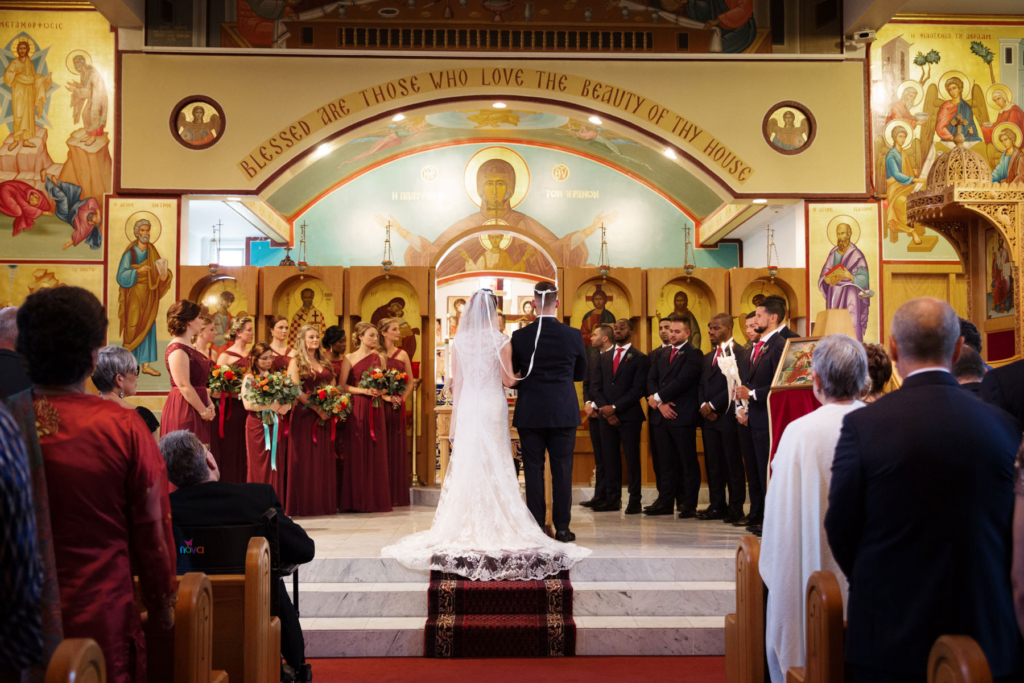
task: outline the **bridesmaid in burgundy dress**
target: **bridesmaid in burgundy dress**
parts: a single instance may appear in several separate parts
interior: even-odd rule
[[[279,420],[290,411],[291,405],[281,406],[275,403],[267,406],[253,404],[243,398],[242,403],[247,415],[245,422],[245,442],[247,458],[247,482],[269,484],[273,486],[278,495],[279,500],[284,498],[284,482],[281,473],[283,466],[283,432],[279,425],[276,462],[272,462],[272,451],[266,448],[267,436],[262,418],[263,412],[269,410],[278,414]],[[249,386],[254,379],[260,378],[272,371],[275,354],[267,342],[259,342],[254,345],[248,358],[249,369],[243,381],[242,396],[246,395]],[[270,438],[273,439],[273,425],[268,427]]]
[[[189,300],[181,300],[171,305],[167,314],[168,331],[173,337],[165,352],[165,361],[173,386],[168,396],[161,417],[163,435],[179,429],[185,429],[196,434],[203,443],[209,444],[211,439],[210,425],[216,414],[215,408],[208,395],[207,384],[211,365],[205,356],[194,347],[191,340],[199,334],[204,326],[199,305]]]
[[[327,328],[322,339],[321,352],[325,363],[329,363],[335,375],[335,380],[339,385],[344,381],[341,371],[346,349],[345,331],[339,326],[332,326]],[[344,467],[345,452],[347,440],[347,429],[348,421],[337,421],[335,443],[337,496],[339,501],[341,496]]]
[[[287,344],[289,322],[284,316],[271,316],[269,320],[271,340],[270,345],[273,355],[272,372],[287,372],[291,359],[295,354],[295,350]],[[291,413],[279,417],[280,422],[279,431],[280,440],[278,444],[277,461],[278,476],[281,484],[281,495],[279,495],[282,505],[286,504],[287,478],[287,454],[290,429]]]
[[[211,365],[215,363],[217,355],[212,346],[217,333],[215,327],[212,317],[205,313],[201,313],[200,317],[203,322],[203,325],[199,332],[191,338],[192,346],[207,358]]]
[[[319,424],[319,420],[327,420],[327,415],[319,408],[307,404],[309,395],[319,387],[332,384],[334,377],[332,369],[324,364],[320,351],[320,337],[318,327],[304,325],[298,332],[299,347],[289,366],[289,373],[293,381],[301,385],[303,393],[298,397],[298,404],[291,420],[288,452],[289,464],[288,469],[286,514],[290,516],[320,516],[337,514],[334,445],[332,441],[332,423]]]
[[[378,332],[383,344],[388,370],[395,369],[406,373],[409,379],[404,393],[400,396],[388,397],[392,405],[385,411],[385,423],[388,435],[388,466],[392,507],[410,506],[410,479],[408,445],[406,434],[406,402],[414,387],[412,364],[407,352],[398,346],[401,339],[400,325],[402,320],[398,318],[385,318],[378,323]]]
[[[382,398],[380,407],[372,408],[372,399],[381,392],[358,387],[363,372],[372,368],[385,368],[386,360],[378,349],[378,334],[373,325],[362,321],[354,327],[356,350],[344,358],[342,369],[345,384],[341,389],[353,395],[353,409],[348,419],[348,439],[342,485],[341,509],[369,512],[392,511],[388,466],[388,444],[383,412],[392,408]]]
[[[211,450],[221,471],[221,481],[236,483],[245,483],[247,475],[246,431],[247,413],[238,394],[231,394],[225,397],[213,396],[220,404],[220,413],[212,428],[212,439]],[[251,317],[234,318],[224,338],[232,343],[218,357],[217,364],[223,367],[232,366],[246,370],[248,355],[248,348],[254,338],[254,327]],[[237,374],[242,377],[243,372]]]

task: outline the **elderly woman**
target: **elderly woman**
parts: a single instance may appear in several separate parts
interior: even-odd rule
[[[126,683],[146,680],[144,640],[133,588],[133,567],[139,576],[142,601],[148,611],[150,623],[167,629],[173,625],[177,583],[166,469],[157,444],[137,413],[86,392],[85,381],[94,372],[99,349],[104,343],[108,318],[100,301],[86,289],[71,286],[41,289],[28,297],[18,312],[18,352],[25,357],[34,386],[32,396],[39,447],[44,467],[64,638],[94,638],[104,652],[109,682]]]
[[[140,367],[134,355],[124,347],[109,345],[100,349],[96,368],[92,375],[92,380],[101,397],[130,410],[135,410],[142,418],[150,432],[159,439],[160,422],[150,410],[142,406],[135,406],[124,399],[136,394]]]
[[[868,383],[868,359],[862,343],[843,335],[835,334],[824,337],[817,345],[812,356],[813,393],[823,406],[813,412],[790,423],[783,433],[775,459],[766,499],[759,568],[769,594],[766,618],[766,651],[772,683],[784,683],[786,669],[805,664],[804,628],[805,618],[805,588],[812,573],[821,570],[832,571],[839,581],[845,610],[848,583],[831,553],[823,527],[827,507],[833,456],[845,415],[865,405],[858,400]]]

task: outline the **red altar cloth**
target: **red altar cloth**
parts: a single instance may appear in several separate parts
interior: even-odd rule
[[[769,466],[769,478],[771,471],[771,466],[784,430],[792,422],[799,418],[812,412],[821,406],[820,402],[814,397],[812,387],[787,389],[783,391],[773,391],[769,394],[768,403],[771,440]]]

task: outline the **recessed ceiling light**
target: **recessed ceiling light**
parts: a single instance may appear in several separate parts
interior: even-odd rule
[[[493,108],[502,109],[506,108],[506,104],[502,102],[494,102],[492,106]]]
[[[227,196],[226,201],[230,201],[235,202],[241,201],[241,198],[237,197],[228,197]]]
[[[396,122],[404,120],[405,118],[404,114],[399,113],[395,115],[392,119],[392,120]]]
[[[596,116],[590,116],[588,120],[592,123],[596,125],[602,125],[602,122],[600,118]]]
[[[752,203],[757,204],[767,204],[768,199],[758,198],[760,199],[756,199],[752,200]]]
[[[678,157],[677,156],[673,150],[669,148],[665,148],[664,154],[667,158],[671,159],[675,159]]]

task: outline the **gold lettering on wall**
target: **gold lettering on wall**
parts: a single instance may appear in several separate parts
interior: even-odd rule
[[[437,70],[395,79],[335,98],[277,132],[250,152],[237,166],[247,179],[255,179],[299,143],[324,128],[333,125],[369,108],[389,104],[404,98],[428,93],[496,86],[513,90],[536,90],[588,99],[663,130],[681,146],[690,149],[694,156],[715,172],[720,171],[743,185],[755,170],[709,132],[693,122],[663,106],[627,89],[588,78],[552,71],[511,67],[481,67]]]

